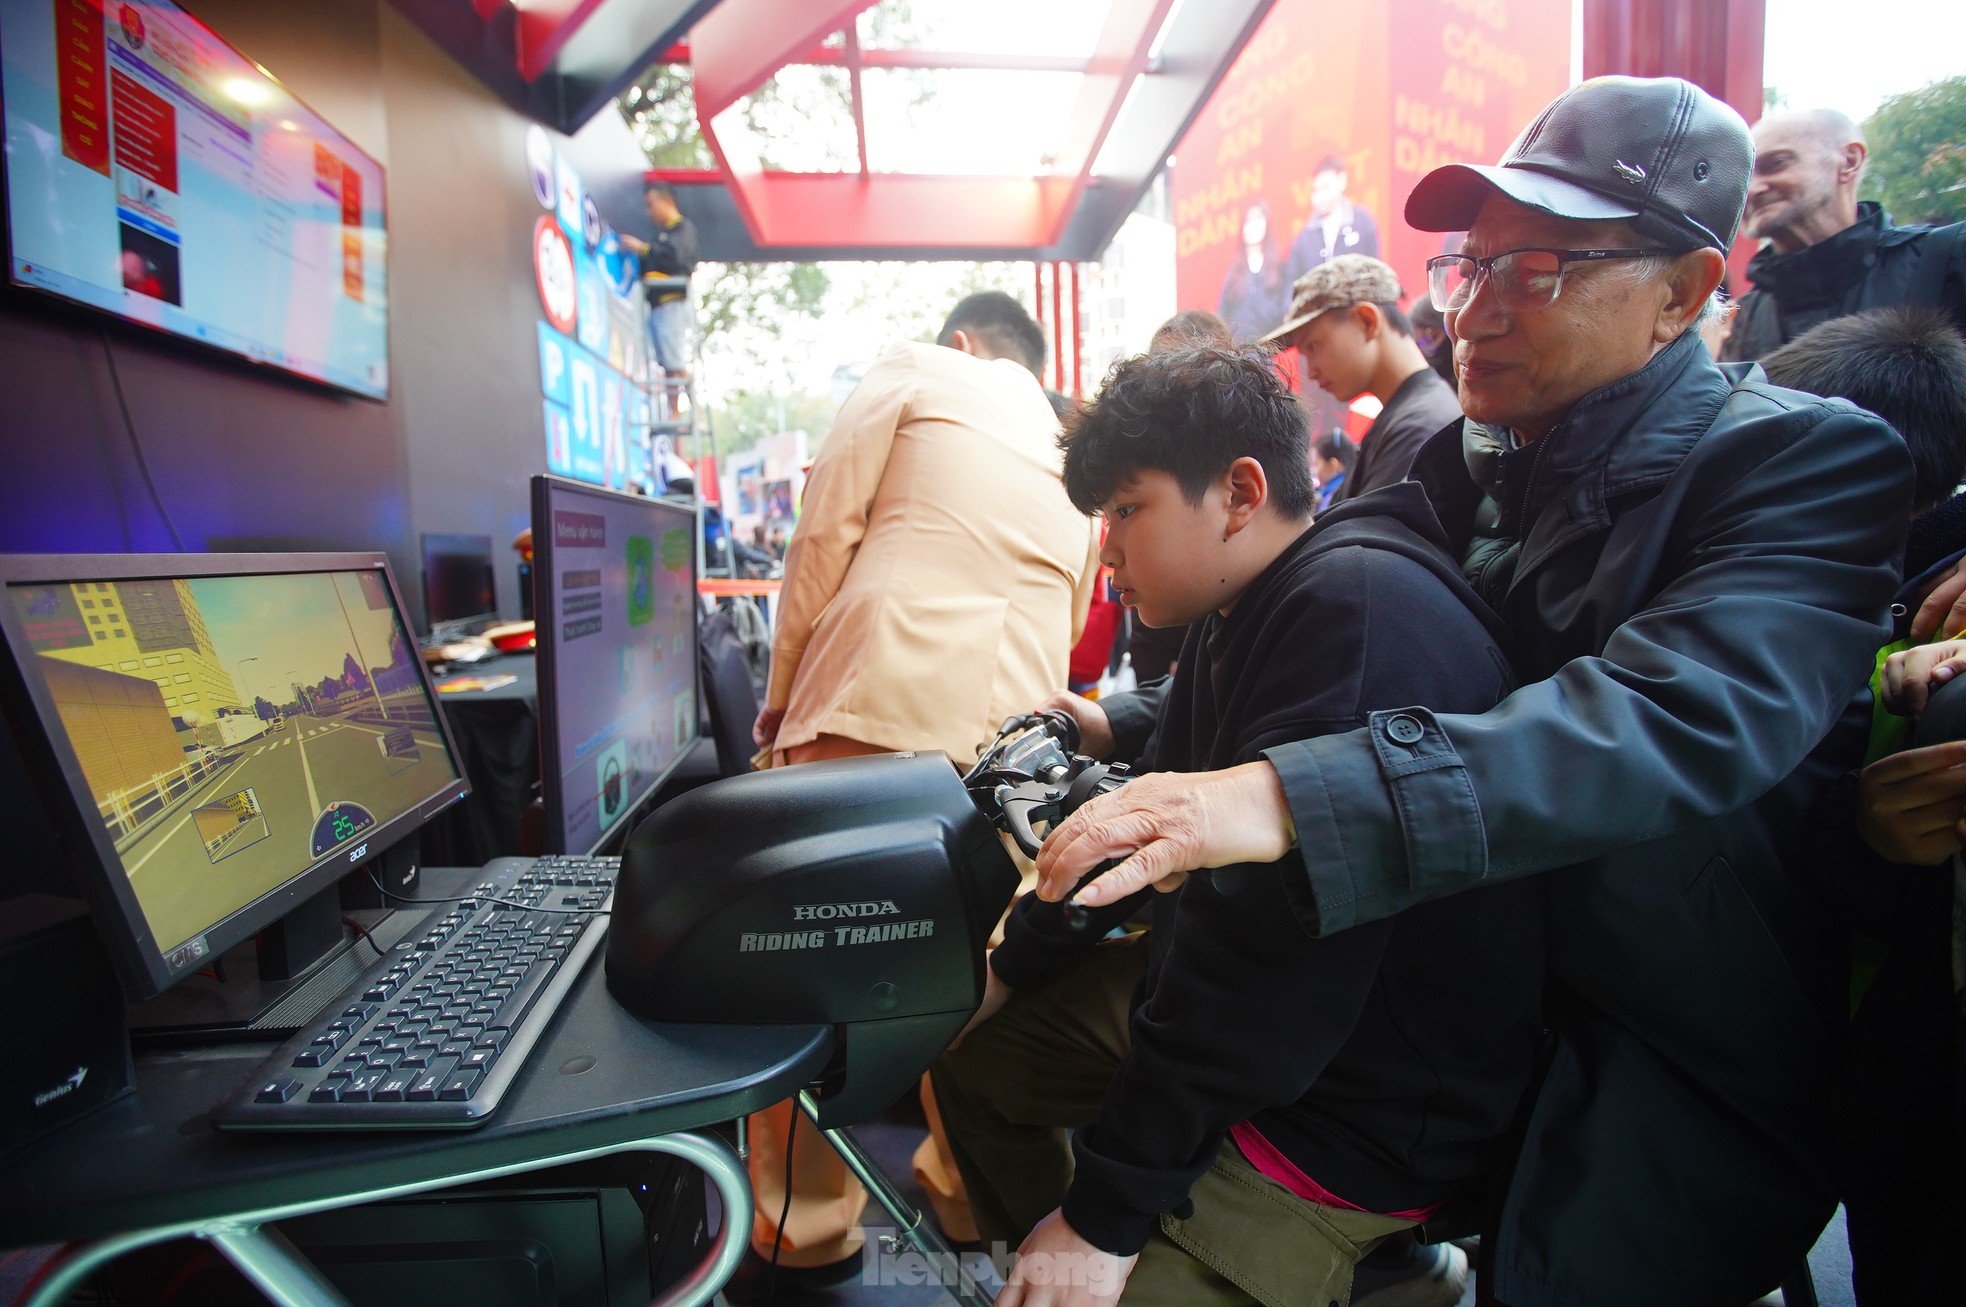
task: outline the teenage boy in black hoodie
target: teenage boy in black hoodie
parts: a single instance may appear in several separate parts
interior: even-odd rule
[[[1519,879],[1316,940],[1303,933],[1282,894],[1287,878],[1230,867],[1100,909],[1076,929],[1057,905],[1021,899],[991,960],[989,994],[975,1022],[933,1071],[940,1108],[985,1237],[1022,1245],[1002,1306],[1102,1302],[1345,1302],[1358,1256],[1474,1185],[1493,1167],[1536,1058],[1543,959],[1539,881]],[[1372,711],[1418,704],[1443,712],[1482,712],[1511,688],[1498,625],[1459,575],[1420,488],[1398,484],[1339,506],[1313,522],[1304,415],[1261,354],[1199,349],[1122,361],[1065,436],[1065,483],[1075,505],[1108,518],[1103,556],[1125,601],[1148,626],[1193,623],[1145,766],[1178,772],[1235,766],[1276,743],[1359,726]],[[1145,934],[1095,942],[1151,897],[1153,926]]]

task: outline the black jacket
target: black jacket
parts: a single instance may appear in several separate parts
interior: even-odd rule
[[[1461,413],[1456,392],[1430,366],[1411,375],[1394,391],[1361,440],[1357,461],[1334,495],[1333,503],[1342,502],[1405,479],[1418,452],[1432,436],[1448,424],[1460,421]]]
[[[1245,253],[1238,249],[1225,275],[1218,303],[1218,315],[1229,325],[1237,341],[1255,340],[1273,330],[1287,318],[1291,296],[1290,285],[1284,276],[1284,266],[1280,257],[1268,257],[1260,272],[1250,273]]]
[[[1380,254],[1380,238],[1375,219],[1367,209],[1348,199],[1344,202],[1346,212],[1331,241],[1327,243],[1322,220],[1313,215],[1307,218],[1286,255],[1284,281],[1287,292],[1304,273],[1339,255],[1356,254],[1377,258]]]
[[[1861,934],[1852,988],[1853,1016],[1843,1063],[1837,1120],[1838,1162],[1858,1301],[1865,1304],[1926,1304],[1957,1296],[1961,1259],[1957,1206],[1965,1179],[1966,1140],[1954,1105],[1966,1029],[1955,1008],[1952,961],[1954,874],[1952,859],[1932,867],[1891,863],[1862,840],[1857,823],[1858,772],[1830,791],[1804,837],[1813,871],[1839,894],[1840,909]],[[1949,573],[1966,548],[1966,495],[1916,519],[1907,548],[1907,581],[1893,606],[1899,640],[1908,638],[1910,617],[1936,574]],[[1943,743],[1929,716],[1913,723],[1902,748]]]
[[[1845,929],[1797,857],[1801,821],[1826,788],[1860,758],[1868,723],[1867,676],[1886,629],[1911,490],[1909,454],[1887,425],[1847,403],[1771,388],[1750,368],[1724,375],[1689,332],[1641,370],[1582,399],[1540,442],[1521,509],[1523,545],[1499,604],[1524,687],[1482,716],[1431,717],[1419,743],[1399,744],[1380,713],[1369,730],[1272,749],[1303,845],[1306,875],[1284,877],[1301,916],[1320,935],[1496,879],[1545,871],[1557,1056],[1539,1092],[1498,1232],[1496,1291],[1512,1307],[1584,1303],[1740,1303],[1763,1293],[1806,1252],[1834,1206],[1827,1116],[1845,1004]],[[1457,550],[1468,549],[1482,495],[1466,467],[1461,431],[1451,427],[1425,449],[1414,467]]]
[[[675,223],[657,230],[650,240],[648,248],[640,257],[642,279],[651,305],[667,303],[687,296],[687,281],[698,260],[698,238],[693,224],[687,217],[679,217]]]
[[[1829,1115],[1847,996],[1846,924],[1800,857],[1802,821],[1831,784],[1861,759],[1870,711],[1865,685],[1887,628],[1912,485],[1909,453],[1885,423],[1849,404],[1770,387],[1755,368],[1720,369],[1689,332],[1641,370],[1582,399],[1532,451],[1520,505],[1521,547],[1498,603],[1522,688],[1483,715],[1372,714],[1369,728],[1271,748],[1302,848],[1281,879],[1304,926],[1319,937],[1497,880],[1545,872],[1555,1059],[1539,1090],[1495,1238],[1495,1294],[1513,1307],[1742,1303],[1767,1291],[1809,1248],[1834,1208]],[[1458,554],[1469,551],[1482,502],[1456,425],[1430,441],[1413,466]],[[1422,719],[1423,738],[1407,744],[1391,732],[1396,715]],[[1114,703],[1115,726],[1137,733],[1139,714]]]
[[[1784,255],[1766,247],[1752,258],[1747,271],[1754,287],[1743,296],[1722,356],[1728,361],[1757,360],[1821,322],[1877,307],[1936,307],[1947,311],[1956,327],[1966,334],[1966,224],[1937,227],[1893,227],[1879,204],[1863,202],[1857,223],[1822,242]]]
[[[1532,1078],[1541,1036],[1541,886],[1531,881],[1495,886],[1321,940],[1306,938],[1269,869],[1241,866],[1198,876],[1169,896],[1150,892],[1096,912],[1089,929],[1068,930],[1057,907],[1027,897],[1014,912],[992,966],[1013,989],[1038,984],[1068,967],[1109,925],[1154,899],[1148,970],[1134,1001],[1130,1046],[1095,1122],[1076,1137],[1077,1174],[1063,1208],[1074,1230],[1110,1252],[1137,1253],[1160,1213],[1178,1208],[1233,1124],[1245,1119],[1324,1188],[1370,1211],[1395,1212],[1438,1203],[1493,1169],[1504,1152],[1503,1138]],[[1194,626],[1166,698],[1150,769],[1207,770],[1250,761],[1271,744],[1359,726],[1374,708],[1425,702],[1443,711],[1481,711],[1510,686],[1496,626],[1446,554],[1420,489],[1403,485],[1324,514],[1246,590],[1231,613]]]

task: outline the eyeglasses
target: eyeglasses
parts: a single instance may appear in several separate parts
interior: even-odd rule
[[[1462,310],[1474,294],[1476,282],[1485,274],[1491,290],[1508,310],[1516,312],[1530,311],[1551,305],[1560,294],[1565,271],[1570,264],[1648,258],[1671,257],[1671,251],[1657,248],[1605,249],[1568,249],[1533,247],[1512,250],[1484,258],[1465,255],[1440,255],[1427,260],[1429,295],[1434,308],[1442,312]]]

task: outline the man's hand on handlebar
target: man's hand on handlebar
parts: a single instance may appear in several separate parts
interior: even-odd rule
[[[1078,753],[1096,760],[1109,760],[1117,746],[1106,711],[1097,702],[1067,691],[1054,694],[1036,709],[1040,712],[1057,711],[1071,717],[1078,727],[1080,737]]]
[[[1295,843],[1296,834],[1278,775],[1268,762],[1259,761],[1212,773],[1151,773],[1088,801],[1050,833],[1037,856],[1039,898],[1055,902],[1065,897],[1082,877],[1107,859],[1125,859],[1078,892],[1073,901],[1087,908],[1111,903],[1151,884],[1164,891],[1176,888],[1188,872],[1250,862],[1272,862],[1282,857]],[[1055,697],[1046,707],[1072,708]]]

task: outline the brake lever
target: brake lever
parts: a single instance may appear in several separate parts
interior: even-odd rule
[[[1066,790],[1063,786],[1034,780],[1000,785],[994,796],[1008,833],[1027,857],[1036,859],[1042,844],[1042,837],[1036,834],[1033,823],[1038,820],[1054,824],[1059,817]]]

